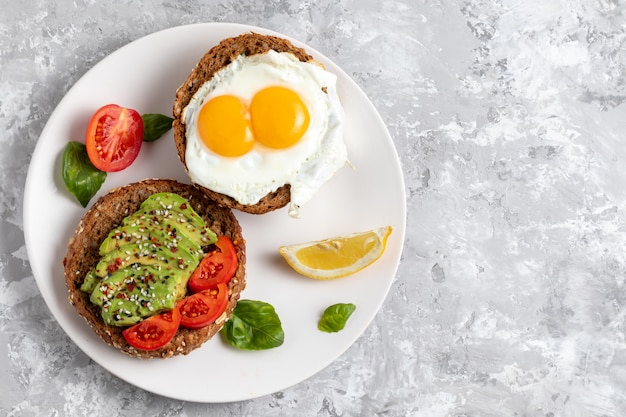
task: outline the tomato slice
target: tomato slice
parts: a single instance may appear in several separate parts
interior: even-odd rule
[[[109,172],[119,171],[129,166],[136,158],[143,142],[144,128],[142,119],[137,111],[114,104],[110,104],[102,107],[96,111],[89,122],[86,134],[86,147],[89,158],[95,167],[102,171]]]
[[[220,283],[227,283],[234,275],[238,265],[237,256],[233,242],[226,236],[219,236],[215,244],[216,249],[206,254],[188,281],[188,285],[191,292],[195,293],[216,287]]]
[[[219,283],[216,288],[202,291],[187,297],[178,302],[177,305],[180,311],[181,319],[181,326],[192,329],[196,329],[204,327],[214,322],[225,310],[228,304],[228,286],[224,283]]]
[[[181,314],[178,308],[177,307],[164,313],[152,316],[124,330],[122,333],[127,342],[137,349],[148,351],[158,349],[166,345],[174,336],[178,330],[181,319]]]

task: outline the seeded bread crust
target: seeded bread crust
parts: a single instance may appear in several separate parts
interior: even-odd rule
[[[245,244],[240,225],[230,209],[220,206],[195,186],[171,180],[149,179],[114,189],[98,199],[81,220],[73,236],[69,242],[67,254],[63,261],[70,302],[98,335],[108,344],[131,356],[144,359],[153,358],[166,358],[176,355],[187,354],[201,345],[219,331],[230,316],[245,286],[245,267],[246,259]],[[138,210],[141,203],[151,195],[159,192],[170,192],[178,194],[189,201],[195,211],[205,220],[207,224],[218,236],[225,235],[231,238],[236,249],[239,264],[236,272],[229,284],[229,301],[226,311],[215,323],[201,329],[195,330],[180,328],[172,340],[162,348],[152,351],[137,350],[126,342],[122,334],[124,328],[106,325],[101,318],[100,309],[89,301],[89,294],[80,290],[85,276],[99,261],[99,247],[110,231],[119,225],[124,217]]]
[[[206,82],[212,78],[215,73],[240,55],[252,55],[264,53],[273,50],[280,52],[290,52],[302,62],[313,61],[313,57],[307,53],[304,49],[296,47],[287,40],[279,37],[251,33],[247,33],[235,37],[222,40],[219,44],[211,49],[202,57],[185,82],[181,85],[177,91],[173,109],[174,120],[173,125],[174,137],[179,158],[185,165],[186,135],[186,127],[182,115],[184,109],[198,89]],[[290,202],[290,188],[289,184],[279,187],[275,192],[269,193],[254,205],[243,205],[231,197],[195,184],[212,199],[224,206],[253,214],[263,214],[283,207]]]

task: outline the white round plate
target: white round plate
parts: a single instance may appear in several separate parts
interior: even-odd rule
[[[247,242],[247,286],[241,298],[265,301],[273,305],[281,319],[285,335],[284,345],[267,351],[242,351],[231,347],[218,335],[188,355],[162,360],[140,360],[125,355],[101,341],[68,302],[62,264],[68,241],[85,211],[66,189],[61,176],[62,153],[68,141],[82,141],[90,115],[103,104],[114,103],[146,113],[170,114],[176,90],[205,52],[224,38],[251,31],[287,37],[261,28],[235,24],[207,23],[172,28],[149,35],[124,46],[97,64],[78,81],[60,102],[45,126],[31,160],[25,189],[24,212],[25,240],[33,273],[44,300],[63,329],[84,352],[108,371],[134,385],[163,396],[194,402],[231,402],[267,395],[301,382],[326,367],[352,345],[370,323],[386,297],[397,270],[404,240],[406,206],[403,177],[395,148],[383,121],[362,90],[335,64],[315,50],[291,38],[294,44],[304,48],[338,77],[338,88],[346,114],[345,138],[352,167],[344,166],[301,210],[300,220],[289,217],[286,208],[261,216],[236,212]],[[317,281],[300,276],[287,267],[276,251],[279,246],[373,229],[385,225],[394,227],[385,252],[375,264],[351,276],[333,281]],[[91,202],[112,188],[147,178],[169,178],[189,182],[177,155],[171,131],[158,141],[144,144],[137,160],[127,170],[109,174],[101,190]],[[329,334],[317,330],[317,322],[325,307],[338,302],[354,303],[357,308],[342,332]]]

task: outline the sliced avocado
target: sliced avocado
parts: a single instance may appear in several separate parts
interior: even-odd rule
[[[215,242],[217,238],[214,232],[207,227],[203,219],[192,209],[190,204],[183,198],[175,194],[169,193],[158,193],[152,195],[141,204],[140,210],[125,218],[119,227],[111,231],[100,247],[100,255],[102,256],[115,249],[133,243],[149,241],[165,243],[167,241],[174,241],[176,245],[185,247],[189,253],[197,252],[201,247]]]
[[[108,274],[135,264],[146,265],[156,265],[166,270],[177,269],[193,271],[199,263],[200,257],[196,254],[191,254],[182,248],[169,248],[159,243],[147,242],[132,243],[116,249],[108,253],[102,257],[96,266],[95,271],[95,276],[104,278]]]
[[[154,193],[141,204],[139,211],[176,211],[183,214],[187,222],[194,224],[198,228],[205,228],[206,226],[204,220],[193,209],[187,200],[176,194],[163,192],[163,193]]]
[[[185,199],[175,194],[167,193],[154,194],[143,202],[138,211],[124,218],[121,225],[110,232],[99,248],[101,257],[95,268],[86,276],[81,289],[90,293],[91,302],[101,307],[103,320],[108,324],[122,326],[132,325],[151,315],[173,308],[176,300],[184,296],[189,278],[200,262],[204,255],[202,248],[217,241],[217,237]]]
[[[90,297],[91,302],[101,307],[104,322],[111,325],[126,326],[134,324],[140,321],[144,318],[173,308],[177,300],[183,298],[186,292],[186,271],[174,269],[167,274],[152,265],[138,265],[132,267],[121,269],[100,280]]]
[[[154,210],[147,211],[139,211],[125,218],[122,224],[118,229],[122,229],[130,227],[140,227],[144,229],[160,228],[164,230],[176,230],[177,234],[181,234],[198,243],[202,246],[216,242],[217,238],[214,232],[204,225],[200,227],[193,222],[189,221],[182,213],[172,210],[165,213]]]
[[[150,227],[140,224],[131,225],[118,228],[111,231],[108,236],[102,243],[100,247],[100,255],[102,256],[115,249],[134,243],[157,242],[165,242],[170,241],[175,245],[191,253],[201,252],[201,245],[188,237],[186,233],[180,233],[177,228],[172,228],[170,222],[162,222],[157,225],[153,223]]]
[[[93,270],[89,272],[86,275],[80,288],[81,290],[82,291],[90,293],[95,289],[101,278],[96,276]]]

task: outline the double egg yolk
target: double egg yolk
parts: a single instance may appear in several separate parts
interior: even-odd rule
[[[255,140],[269,148],[280,149],[289,147],[297,143],[302,137],[308,128],[310,117],[306,106],[298,94],[287,88],[279,86],[272,86],[260,90],[254,95],[249,103],[234,95],[222,95],[214,97],[205,103],[198,114],[198,133],[204,144],[215,153],[222,156],[235,157],[246,154],[253,147]]]

